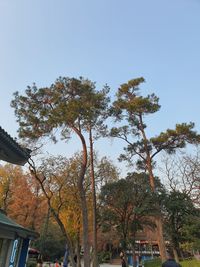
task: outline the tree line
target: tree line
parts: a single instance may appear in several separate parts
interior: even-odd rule
[[[194,129],[194,122],[177,124],[174,129],[168,129],[153,137],[147,137],[147,127],[145,120],[147,116],[155,113],[160,109],[159,98],[154,94],[142,96],[140,86],[145,81],[142,77],[131,80],[121,85],[117,91],[114,101],[110,102],[109,89],[107,84],[100,90],[96,90],[96,84],[87,79],[79,78],[59,77],[50,87],[39,88],[35,85],[28,86],[23,95],[16,91],[11,105],[15,110],[16,117],[19,124],[19,135],[24,141],[37,142],[49,138],[55,142],[60,138],[67,140],[74,134],[79,138],[81,154],[78,161],[78,168],[75,174],[78,201],[79,205],[77,209],[80,213],[82,232],[81,238],[83,243],[84,253],[84,266],[90,266],[90,243],[89,236],[91,224],[90,220],[90,204],[92,209],[93,240],[92,244],[93,250],[93,266],[97,267],[97,231],[98,225],[97,202],[96,181],[94,166],[94,147],[96,138],[111,136],[124,141],[124,152],[120,155],[120,159],[132,164],[139,173],[132,177],[140,177],[139,182],[146,176],[149,189],[145,189],[153,197],[147,200],[155,204],[151,206],[155,211],[149,217],[153,218],[152,222],[157,232],[157,239],[162,260],[166,258],[166,251],[163,227],[164,215],[161,201],[156,200],[157,195],[156,179],[154,172],[156,156],[163,151],[171,155],[178,149],[185,147],[187,143],[192,144],[199,144],[200,136]],[[41,191],[46,200],[51,213],[58,224],[70,249],[71,266],[75,266],[72,243],[68,228],[65,223],[66,217],[61,216],[60,212],[65,204],[61,193],[67,182],[69,173],[63,169],[62,177],[49,173],[49,170],[45,170],[46,164],[37,165],[32,159],[28,161],[32,179],[37,181]],[[90,183],[90,189],[91,198],[88,203],[88,179]],[[125,179],[126,183],[131,183],[131,174]],[[59,168],[59,160],[52,163],[56,164],[55,168]],[[111,117],[115,126],[107,122]],[[125,246],[127,241],[125,235],[123,239]],[[179,249],[173,240],[175,250]],[[78,222],[73,218],[72,225]],[[135,209],[130,205],[131,213]],[[58,203],[54,199],[57,194]],[[89,172],[89,180],[86,172]],[[57,185],[61,182],[62,186]]]

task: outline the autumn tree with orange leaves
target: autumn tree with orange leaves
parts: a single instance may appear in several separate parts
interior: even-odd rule
[[[12,164],[7,164],[0,167],[0,193],[1,198],[0,199],[1,207],[8,215],[10,217],[23,226],[31,229],[39,231],[41,225],[47,212],[47,203],[43,196],[41,195],[41,191],[37,182],[30,181],[30,176],[24,173],[21,167],[10,165]]]

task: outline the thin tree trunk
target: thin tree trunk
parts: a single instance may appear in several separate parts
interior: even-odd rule
[[[2,209],[6,214],[8,206],[8,202],[10,190],[10,185],[11,179],[9,176],[7,183],[8,183],[4,194],[6,196],[3,198]]]
[[[82,210],[83,224],[83,240],[84,258],[84,267],[90,267],[90,255],[89,248],[88,231],[89,233],[88,224],[88,217],[87,206],[86,202],[85,191],[82,184],[79,184],[79,189],[81,201]]]
[[[178,255],[177,250],[174,246],[173,248],[173,251],[174,257],[177,263],[178,261],[179,263],[179,259]]]
[[[37,195],[36,204],[34,207],[31,220],[32,221],[31,225],[33,230],[35,229],[35,222],[37,219],[36,213],[39,206],[39,202],[40,202],[38,195],[39,195],[38,192],[39,194],[39,189],[37,186],[37,193],[36,197]],[[48,208],[48,212],[49,214],[49,210]]]
[[[76,244],[75,253],[77,256],[77,267],[81,267],[81,257],[80,252],[81,254],[80,247],[80,231],[78,231],[77,236]]]
[[[172,240],[172,243],[173,253],[176,261],[179,262],[179,258],[182,258],[181,252],[178,240],[176,239],[178,238],[174,238],[174,240]]]
[[[132,245],[132,255],[133,267],[136,267],[136,260],[135,262],[136,258],[135,247],[135,238],[134,236],[134,241]]]
[[[50,208],[48,204],[48,210],[45,220],[44,225],[41,236],[41,244],[42,252],[44,252],[45,248],[45,242],[47,235],[49,222],[50,212]]]
[[[93,206],[93,267],[97,267],[98,266],[97,249],[97,230],[96,213],[96,191],[95,184],[94,167],[94,159],[93,142],[92,131],[91,126],[89,131],[90,147],[90,158],[91,182],[92,196],[93,202],[92,200]]]
[[[31,175],[38,181],[45,196],[46,197],[49,208],[56,221],[60,228],[62,233],[65,238],[67,245],[69,249],[69,255],[72,267],[76,267],[74,260],[73,248],[71,242],[70,237],[69,239],[68,233],[67,233],[63,224],[59,217],[59,216],[54,209],[51,204],[51,200],[44,188],[43,181],[40,180],[40,178],[37,173],[34,163],[32,159],[29,159],[28,164],[29,162],[29,168],[31,172]]]

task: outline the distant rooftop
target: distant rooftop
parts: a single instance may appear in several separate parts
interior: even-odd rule
[[[10,163],[19,165],[23,165],[27,162],[30,157],[31,150],[27,149],[28,148],[23,148],[0,126],[0,160],[2,160]]]

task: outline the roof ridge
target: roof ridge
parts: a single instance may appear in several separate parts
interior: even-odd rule
[[[16,150],[17,149],[20,152],[25,155],[26,155],[29,159],[31,150],[27,148],[23,148],[20,144],[16,143],[18,142],[0,126],[0,136],[2,131],[3,135],[3,138],[8,142],[14,146]]]

